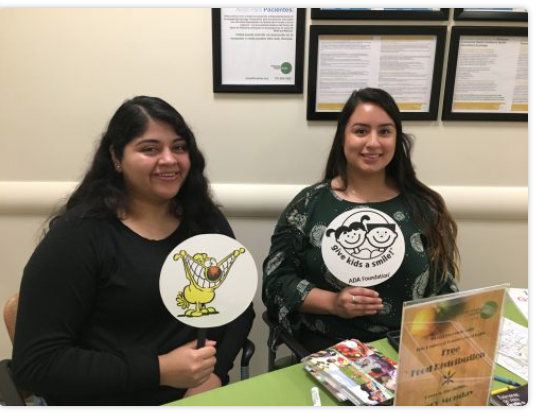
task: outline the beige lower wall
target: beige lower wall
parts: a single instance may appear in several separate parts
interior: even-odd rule
[[[459,226],[459,244],[462,256],[462,290],[509,282],[514,287],[528,287],[528,189],[521,187],[510,188],[482,187],[434,187],[443,195]],[[54,204],[72,190],[73,183],[0,182],[0,263],[3,275],[0,285],[0,300],[4,301],[18,289],[22,271],[38,240],[43,223]],[[279,214],[288,201],[302,186],[215,184],[214,190],[232,224],[238,240],[249,248],[260,268],[269,248],[271,235]],[[256,375],[266,371],[267,359],[267,329],[260,316],[264,309],[260,296],[260,286],[255,299],[255,308],[258,316],[250,336],[258,348],[251,364],[251,374]],[[11,344],[5,332],[0,332],[0,358],[11,357]],[[235,372],[233,379],[239,378]]]

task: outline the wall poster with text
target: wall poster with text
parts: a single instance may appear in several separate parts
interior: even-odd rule
[[[336,120],[345,103],[353,91],[367,87],[376,87],[385,90],[392,95],[399,107],[405,120],[436,120],[438,116],[440,91],[446,34],[446,28],[442,26],[374,26],[312,25],[310,29],[310,35],[307,120]]]
[[[420,21],[435,20],[448,20],[449,12],[449,8],[311,8],[311,19],[322,19],[372,20],[405,20],[409,21],[416,20]]]
[[[442,120],[521,121],[528,121],[528,27],[469,27],[457,26],[452,29]]]
[[[265,93],[302,93],[305,20],[305,8],[286,8],[240,7],[238,8],[212,8],[213,72],[213,80],[214,92]]]

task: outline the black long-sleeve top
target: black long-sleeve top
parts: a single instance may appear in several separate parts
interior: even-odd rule
[[[160,270],[166,257],[177,245],[191,236],[184,221],[168,238],[161,240],[151,240],[141,237],[116,219],[79,218],[68,213],[57,221],[33,253],[24,271],[21,286],[13,354],[14,377],[20,387],[42,395],[49,405],[158,405],[181,398],[186,390],[160,386],[158,356],[198,338],[196,330],[176,320],[164,306],[159,291]],[[226,325],[208,330],[207,338],[217,341],[217,362],[214,372],[225,385],[229,382],[228,373],[252,326],[254,311],[251,305],[240,317]],[[219,214],[217,227],[205,232],[219,233],[233,237],[233,232],[223,215]]]

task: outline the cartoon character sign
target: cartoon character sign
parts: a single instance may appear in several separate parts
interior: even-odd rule
[[[350,285],[366,287],[376,285],[392,277],[401,265],[405,252],[405,244],[402,232],[397,223],[389,216],[383,212],[370,208],[359,208],[344,213],[335,218],[328,227],[322,242],[322,254],[326,265],[332,274],[345,283]]]
[[[215,308],[206,305],[215,299],[215,291],[219,288],[226,278],[233,264],[240,255],[245,252],[245,248],[241,248],[232,252],[217,264],[215,257],[209,257],[204,253],[197,253],[192,257],[184,250],[180,250],[178,254],[173,255],[174,262],[181,258],[183,262],[187,279],[189,283],[183,290],[179,292],[176,299],[178,306],[186,309],[191,305],[195,305],[195,309],[187,309],[184,315],[194,317],[218,313]]]
[[[160,291],[163,302],[171,314],[180,321],[199,328],[206,328],[224,325],[242,314],[254,298],[258,279],[257,269],[254,259],[244,246],[228,236],[216,234],[201,234],[193,237],[179,244],[168,256],[163,265],[160,278]]]

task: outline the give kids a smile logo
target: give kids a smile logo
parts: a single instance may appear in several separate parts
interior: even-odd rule
[[[366,287],[375,285],[385,281],[394,275],[401,265],[405,252],[405,246],[403,234],[397,223],[391,217],[380,211],[369,208],[361,208],[345,212],[334,219],[328,227],[322,242],[322,254],[326,265],[332,274],[343,282],[349,285]]]

